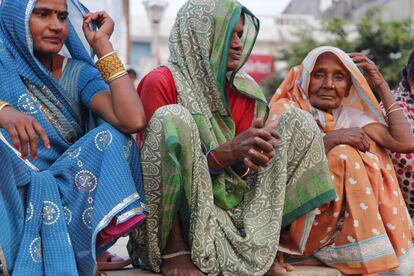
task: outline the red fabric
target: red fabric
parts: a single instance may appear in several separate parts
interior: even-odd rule
[[[143,104],[147,120],[149,121],[156,110],[160,107],[171,104],[177,104],[177,92],[174,80],[171,72],[166,66],[160,67],[154,70],[144,77],[140,83],[137,90]],[[228,83],[226,86],[226,91],[233,119],[236,127],[236,135],[237,135],[246,130],[251,126],[254,115],[255,101],[239,93],[231,88]]]
[[[99,247],[110,242],[123,235],[133,228],[134,227],[146,217],[143,213],[134,217],[118,225],[116,224],[117,218],[113,218],[109,225],[103,229],[103,230],[98,233],[96,241],[96,246]]]
[[[226,83],[226,87],[225,87],[229,103],[236,129],[236,136],[249,128],[252,124],[254,116],[255,102],[254,100],[243,95],[231,88],[230,84]]]

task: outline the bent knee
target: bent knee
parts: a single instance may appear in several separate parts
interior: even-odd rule
[[[152,130],[158,130],[166,126],[174,128],[178,128],[182,131],[187,131],[193,132],[197,130],[197,127],[195,121],[192,116],[188,109],[181,105],[177,104],[172,104],[174,105],[169,105],[163,106],[157,109],[154,113],[152,117],[147,126],[147,131]]]
[[[155,111],[151,119],[162,119],[166,118],[173,119],[177,119],[179,120],[192,118],[192,117],[188,109],[181,105],[177,104],[172,104],[170,105],[166,105],[159,108]]]
[[[307,132],[311,136],[316,134],[320,135],[321,132],[315,120],[311,114],[303,110],[296,108],[292,108],[282,113],[280,119],[279,126],[284,127],[288,126],[289,128],[298,129],[302,133]]]
[[[133,139],[131,135],[122,132],[110,124],[105,122],[87,133],[81,138],[83,141],[87,140],[94,144],[100,150],[101,150],[112,144],[119,145],[127,143]]]
[[[361,159],[359,151],[353,147],[349,145],[342,144],[334,147],[327,153],[328,163],[329,161],[329,166],[337,164],[339,162],[345,161],[352,160],[356,161]]]

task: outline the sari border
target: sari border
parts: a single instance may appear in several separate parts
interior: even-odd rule
[[[33,56],[33,54],[32,39],[30,28],[30,16],[34,8],[35,2],[35,0],[30,0],[28,3],[25,13],[25,25],[26,37],[26,41],[28,49]]]
[[[284,215],[282,221],[282,229],[289,225],[296,219],[300,217],[309,213],[309,211],[314,209],[324,204],[336,199],[337,195],[335,189],[331,189],[331,190],[319,195],[288,214]]]
[[[139,213],[144,213],[144,207],[137,207],[125,213],[124,213],[117,218],[117,224],[121,224],[125,222],[129,219],[133,217]]]
[[[11,146],[7,140],[0,131],[0,141],[1,141],[16,154],[17,157],[22,161],[31,169],[37,172],[40,172],[40,169],[38,168],[29,161],[22,158],[21,157],[21,153],[19,152]]]
[[[1,270],[0,271],[6,276],[10,276],[9,271],[8,273],[6,258],[4,254],[4,252],[1,246],[0,247],[0,266]]]
[[[97,226],[93,232],[91,244],[91,248],[94,249],[96,246],[96,238],[98,233],[109,224],[112,219],[117,213],[121,211],[127,206],[133,203],[141,198],[137,192],[135,192],[129,196],[125,198],[119,203],[111,210],[110,210],[108,214],[104,216],[102,220],[99,222]],[[145,208],[143,206],[142,209],[138,207],[130,211],[129,217],[132,217],[134,215],[138,215],[144,213]],[[96,248],[95,250],[91,250],[93,259],[96,260]],[[139,210],[142,212],[131,212],[134,211],[135,209],[135,211]],[[96,266],[95,269],[94,274],[96,271]]]

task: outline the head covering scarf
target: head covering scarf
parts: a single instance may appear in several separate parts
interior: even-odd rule
[[[108,124],[102,126],[83,136],[81,125],[82,113],[80,109],[97,93],[108,88],[93,63],[92,52],[83,38],[82,25],[85,9],[77,0],[65,0],[70,15],[68,23],[68,36],[62,53],[72,58],[72,71],[64,71],[72,74],[68,84],[63,88],[65,80],[58,82],[38,60],[34,54],[32,35],[30,29],[30,18],[36,4],[36,0],[4,0],[0,9],[0,99],[11,104],[13,108],[34,117],[46,132],[51,142],[52,149],[46,150],[40,142],[38,148],[38,158],[31,161],[33,166],[29,167],[18,158],[19,154],[8,149],[6,144],[11,144],[9,135],[4,129],[0,129],[0,178],[0,218],[2,225],[0,236],[0,260],[4,274],[10,272],[14,275],[93,275],[96,269],[95,254],[97,248],[102,249],[101,245],[96,244],[96,237],[115,217],[118,225],[128,220],[143,210],[137,190],[142,194],[140,166],[137,153],[132,141]]]
[[[391,160],[383,148],[371,142],[369,151],[363,153],[347,145],[338,145],[327,153],[328,162],[338,199],[319,209],[315,224],[308,224],[304,217],[298,219],[291,224],[290,232],[285,232],[286,236],[281,238],[281,246],[287,251],[306,256],[312,255],[324,263],[338,269],[345,274],[365,274],[408,275],[413,272],[412,259],[412,222],[408,219],[407,212],[397,185],[395,173],[391,165]],[[292,69],[271,100],[269,120],[274,120],[288,108],[297,107],[310,113],[318,124],[322,132],[326,133],[335,130],[334,116],[310,105],[308,89],[312,71],[320,55],[330,53],[335,54],[349,72],[352,80],[349,96],[342,100],[342,106],[347,106],[363,111],[379,123],[386,124],[380,107],[363,75],[346,53],[337,48],[324,46],[314,49],[307,55],[302,64]],[[303,233],[306,233],[307,241],[303,244]]]
[[[34,55],[34,51],[32,37],[30,30],[30,17],[37,1],[19,0],[5,0],[2,5],[0,11],[0,81],[1,99],[7,102],[14,102],[15,91],[24,91],[26,88],[24,84],[25,80],[30,80],[30,83],[38,87],[38,95],[33,95],[53,113],[56,115],[55,119],[59,122],[62,127],[56,130],[65,141],[70,144],[79,139],[83,132],[81,124],[82,120],[82,113],[78,106],[63,92],[64,90],[50,73],[39,61]],[[92,52],[87,43],[82,31],[83,14],[87,12],[86,8],[78,1],[74,0],[66,0],[68,11],[70,15],[70,19],[68,23],[68,35],[62,54],[77,60],[80,60],[93,65]],[[16,72],[19,74],[12,74]]]
[[[341,49],[329,46],[317,47],[309,53],[303,61],[301,65],[292,68],[272,98],[269,105],[271,112],[271,117],[280,115],[285,110],[291,107],[297,107],[311,113],[321,129],[325,133],[331,131],[335,128],[333,115],[318,109],[314,107],[310,104],[308,90],[312,71],[319,56],[324,53],[331,53],[337,56],[340,61],[350,73],[352,82],[349,95],[348,97],[344,98],[341,105],[355,108],[363,111],[378,122],[386,124],[382,112],[378,103],[364,76],[349,56]]]
[[[167,66],[172,72],[177,89],[178,103],[188,109],[197,124],[204,153],[234,139],[235,135],[235,127],[225,90],[225,83],[227,82],[240,93],[256,101],[255,117],[265,119],[267,105],[264,96],[256,82],[246,73],[241,70],[251,52],[259,30],[259,20],[247,9],[238,2],[233,0],[190,0],[179,11],[171,33],[169,42],[170,56]],[[244,181],[235,173],[231,170],[227,170],[214,180],[214,193],[216,204],[221,207],[226,209],[235,207],[242,199],[246,185]],[[242,14],[244,18],[244,32],[241,39],[244,47],[239,69],[227,73],[227,65],[232,33]]]

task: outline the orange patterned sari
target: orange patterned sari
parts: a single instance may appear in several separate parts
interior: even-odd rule
[[[299,263],[319,261],[329,266],[334,267],[347,274],[370,274],[375,273],[391,275],[412,275],[414,270],[413,226],[408,214],[391,161],[386,151],[372,142],[369,152],[363,153],[348,145],[340,145],[333,148],[327,155],[337,195],[337,199],[298,219],[285,229],[281,238],[279,250],[286,253]],[[339,49],[331,47],[319,47],[310,52],[301,65],[292,69],[271,100],[269,119],[274,120],[287,109],[294,107],[302,109],[313,115],[323,133],[337,129],[333,115],[317,109],[309,104],[307,92],[311,72],[318,58],[322,53],[331,52],[338,57],[351,74],[353,84],[349,96],[343,100],[343,105],[361,110],[377,122],[385,124],[381,110],[367,82],[359,70],[346,53]]]

